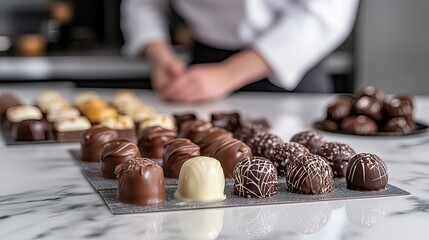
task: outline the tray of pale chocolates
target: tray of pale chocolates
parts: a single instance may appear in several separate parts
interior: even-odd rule
[[[321,133],[313,130],[297,133],[287,143],[271,132],[265,124],[242,124],[239,113],[213,113],[211,122],[199,119],[192,114],[175,114],[178,132],[157,126],[145,128],[137,144],[115,137],[111,129],[100,126],[93,126],[83,134],[80,149],[72,149],[70,153],[82,169],[83,174],[102,197],[113,214],[125,214],[243,206],[281,204],[365,198],[386,197],[405,195],[410,193],[388,184],[388,170],[386,164],[377,155],[370,153],[357,153],[348,145],[343,143],[327,141]]]
[[[81,134],[92,126],[97,125],[102,125],[114,130],[120,138],[136,142],[139,130],[146,127],[156,125],[160,125],[168,129],[174,129],[174,120],[171,115],[156,113],[154,109],[147,105],[133,92],[129,90],[119,90],[114,93],[110,102],[106,101],[97,93],[93,91],[84,91],[76,93],[72,102],[64,98],[61,93],[55,90],[48,90],[40,94],[36,99],[34,105],[25,104],[20,100],[18,96],[10,92],[0,93],[0,122],[4,139],[7,145],[46,143],[75,142],[80,141]]]
[[[388,97],[379,89],[369,86],[353,94],[345,95],[338,95],[328,106],[326,110],[326,119],[315,121],[314,126],[316,129],[334,133],[354,135],[371,136],[401,136],[424,133],[428,131],[428,125],[417,121],[413,118],[413,111],[415,107],[414,99],[411,95],[401,94]]]

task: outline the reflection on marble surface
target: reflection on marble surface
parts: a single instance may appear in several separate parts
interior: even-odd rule
[[[177,214],[177,220],[180,228],[184,236],[188,239],[193,239],[197,240],[204,239],[210,240],[211,239],[216,239],[222,229],[224,220],[224,209],[212,209],[208,210],[199,210],[193,211],[181,212]]]
[[[304,234],[312,234],[321,230],[329,221],[332,209],[331,208],[331,204],[326,202],[321,203],[313,203],[299,204],[292,206],[286,208],[286,216],[288,220],[289,225],[297,232]]]
[[[348,218],[350,222],[359,227],[366,228],[372,228],[377,224],[382,221],[386,213],[385,199],[363,199],[365,200],[354,201],[350,201],[346,202],[346,213]]]
[[[237,208],[233,210],[233,219],[234,223],[238,228],[241,232],[249,236],[256,237],[265,235],[273,230],[277,219],[277,212],[274,207],[263,206],[256,208],[252,207],[248,208]]]

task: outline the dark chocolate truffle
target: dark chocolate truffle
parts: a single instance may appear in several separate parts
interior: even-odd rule
[[[367,96],[363,96],[361,97],[356,99],[354,103],[354,109],[355,113],[365,115],[372,118],[376,120],[381,120],[382,116],[382,112],[383,102],[380,102],[373,98]]]
[[[354,190],[365,191],[377,191],[385,189],[388,181],[388,170],[385,164],[377,155],[369,153],[359,153],[352,157],[349,163],[347,170],[346,178],[347,184],[347,188]]]
[[[287,165],[286,178],[286,190],[290,192],[304,194],[325,194],[331,192],[333,189],[333,175],[331,167],[328,165],[327,161],[320,156],[311,153],[302,156],[295,160],[291,162]]]
[[[224,129],[215,127],[214,127],[203,133],[204,137],[196,141],[196,144],[200,146],[201,155],[206,156],[211,156],[214,150],[213,150],[217,145],[218,143],[226,141],[228,139],[232,139],[232,133],[229,132]]]
[[[118,180],[118,196],[119,201],[129,204],[150,206],[159,205],[165,201],[164,180],[163,170],[156,162],[146,158],[136,157],[117,166],[115,170]]]
[[[279,145],[274,148],[273,156],[270,160],[273,162],[277,169],[278,176],[283,177],[287,174],[286,173],[287,165],[291,162],[306,154],[310,153],[308,149],[302,145],[298,143],[294,142],[286,142],[284,143]]]
[[[109,142],[118,138],[117,132],[106,127],[101,125],[95,125],[89,129],[84,131],[81,136],[80,145],[81,143],[81,160],[89,162],[101,162],[101,153],[105,144]]]
[[[176,134],[174,130],[165,129],[159,126],[149,127],[144,129],[140,138],[138,142],[138,147],[140,151],[142,157],[158,159],[162,158],[163,154],[163,148],[164,144],[165,144],[171,140],[176,138]]]
[[[215,113],[211,114],[211,123],[212,123],[214,127],[218,127],[226,129],[228,131],[233,132],[241,126],[240,118],[240,114],[237,112],[234,112],[230,113]]]
[[[325,138],[320,132],[312,130],[311,130],[300,132],[291,137],[291,142],[296,142],[301,144],[310,150],[310,152],[314,153],[316,152],[318,147],[325,142]]]
[[[175,123],[177,127],[177,131],[179,134],[180,135],[182,131],[182,123],[183,123],[189,120],[194,120],[196,119],[196,115],[193,113],[175,113],[177,114],[173,114],[174,120],[175,118]]]
[[[16,142],[17,141],[36,141],[47,140],[49,136],[49,128],[47,122],[43,120],[36,120],[32,119],[30,120],[24,120],[18,123],[17,127],[16,128],[16,133],[14,133]]]
[[[412,119],[405,117],[396,117],[389,119],[385,124],[382,131],[390,132],[394,132],[402,134],[409,134],[413,132],[416,128],[416,126]]]
[[[413,107],[410,101],[406,99],[394,97],[386,102],[385,105],[385,110],[388,116],[391,117],[398,117],[402,116],[407,117],[412,116],[413,112]]]
[[[181,137],[190,139],[193,143],[200,141],[200,139],[204,136],[206,131],[212,128],[212,124],[209,122],[199,119],[195,119],[197,120],[192,120],[184,122],[182,125],[182,132],[180,136]]]
[[[372,86],[368,86],[357,92],[357,94],[358,98],[363,96],[367,96],[374,99],[379,102],[383,102],[385,98],[385,96],[384,92],[379,89],[376,88]]]
[[[254,138],[254,136],[261,134],[261,135],[267,133],[268,130],[262,126],[260,125],[252,125],[248,126],[245,126],[238,129],[234,132],[234,138],[235,138],[249,145],[250,140]]]
[[[163,150],[163,168],[165,177],[174,178],[178,179],[180,170],[185,161],[189,159],[200,155],[200,147],[193,143],[189,139],[181,138],[177,138],[179,139],[174,139],[165,144]]]
[[[271,161],[267,159],[260,157],[248,157],[239,162],[235,167],[233,172],[234,186],[234,194],[241,197],[252,198],[264,198],[274,196],[277,192],[277,172],[275,167]]]
[[[357,153],[348,145],[343,143],[335,142],[326,142],[320,146],[317,151],[316,154],[322,157],[327,160],[329,165],[332,169],[334,177],[341,178],[345,178],[347,169],[350,159]]]
[[[327,110],[327,114],[328,118],[337,121],[341,120],[350,115],[352,108],[352,104],[349,100],[345,99],[347,98],[339,97],[328,106]]]
[[[364,115],[360,115],[356,116],[351,116],[344,119],[341,123],[341,129],[345,132],[347,132],[357,134],[373,134],[377,132],[378,128],[376,122],[372,119]]]
[[[114,140],[104,145],[103,150],[101,156],[101,165],[100,167],[101,171],[101,175],[106,178],[116,179],[115,168],[120,164],[135,157],[140,157],[140,153],[137,146],[135,144],[123,139],[117,139],[119,140]]]
[[[233,176],[234,166],[235,168],[236,164],[245,158],[253,156],[250,148],[246,144],[239,140],[231,138],[232,139],[227,139],[223,142],[220,142],[215,149],[212,156],[220,162],[223,169],[225,178],[232,178]]]
[[[249,140],[249,147],[251,148],[252,152],[255,156],[259,156],[270,159],[272,158],[274,148],[279,145],[283,143],[282,139],[276,135],[271,133],[266,133],[264,134],[255,134],[253,138]]]

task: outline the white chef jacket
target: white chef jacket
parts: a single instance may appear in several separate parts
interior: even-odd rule
[[[193,34],[194,39],[213,47],[228,50],[241,49],[251,47],[263,57],[270,67],[274,75],[269,77],[270,81],[279,86],[289,90],[293,90],[306,73],[343,42],[352,29],[358,8],[358,0],[172,0],[172,5],[188,24]],[[124,53],[130,55],[138,55],[148,43],[159,40],[169,40],[167,24],[164,14],[168,3],[166,0],[124,0],[121,7],[122,17],[121,26],[125,40]]]

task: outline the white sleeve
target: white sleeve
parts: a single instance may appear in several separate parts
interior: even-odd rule
[[[168,28],[166,22],[166,18],[165,14],[167,1],[163,0],[123,0],[121,6],[121,27],[125,42],[122,50],[124,54],[134,56],[140,54],[141,52],[148,43],[159,40],[169,40]]]
[[[342,43],[349,34],[353,26],[357,11],[359,0],[300,0],[298,1],[290,1],[285,7],[283,14],[273,28],[269,30],[254,42],[253,47],[268,63],[274,75],[269,77],[270,81],[289,90],[293,90],[307,72]]]

